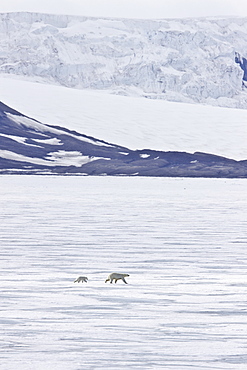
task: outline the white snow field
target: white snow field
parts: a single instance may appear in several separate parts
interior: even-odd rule
[[[245,370],[247,366],[247,273],[246,240],[247,216],[246,180],[98,177],[12,176],[0,177],[1,307],[1,370],[71,370],[112,369],[223,370]],[[128,273],[127,285],[122,282],[115,284],[103,283],[110,272]],[[74,279],[81,275],[89,277],[88,283],[74,284]]]
[[[174,150],[191,152],[200,151],[223,156],[238,160],[247,159],[247,110],[207,106],[205,105],[169,102],[162,100],[152,100],[139,97],[126,97],[114,95],[105,91],[81,90],[30,81],[24,81],[13,76],[1,75],[0,80],[0,94],[2,102],[23,113],[44,123],[66,127],[84,134],[132,149],[153,149],[165,151]]]

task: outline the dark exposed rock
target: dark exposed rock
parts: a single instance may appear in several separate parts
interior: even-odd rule
[[[244,73],[243,76],[243,81],[247,81],[247,59],[243,57],[238,53],[235,53],[235,62],[239,64]]]

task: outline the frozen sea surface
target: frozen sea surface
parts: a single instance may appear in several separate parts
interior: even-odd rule
[[[1,176],[0,183],[1,303],[0,307],[1,341],[0,352],[1,370],[23,370],[140,369],[195,370],[218,369],[247,369],[247,215],[246,180],[141,178],[13,176]],[[109,272],[128,272],[128,286],[121,282],[114,284],[104,283]],[[88,283],[79,284],[72,282],[80,275],[86,275],[89,279]]]

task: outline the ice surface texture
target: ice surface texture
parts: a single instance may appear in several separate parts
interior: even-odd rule
[[[166,369],[187,370],[193,368],[199,370],[245,370],[247,365],[246,348],[247,314],[246,291],[247,287],[246,230],[246,180],[137,178],[79,177],[1,176],[0,188],[1,300],[1,370],[30,370],[129,369],[160,370]],[[128,272],[130,276],[128,284],[105,284],[104,280],[110,271]],[[87,276],[95,276],[88,284],[73,284],[73,278],[83,272]]]

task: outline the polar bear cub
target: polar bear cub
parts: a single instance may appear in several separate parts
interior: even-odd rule
[[[128,277],[129,275],[130,274],[115,273],[111,273],[105,281],[105,283],[109,281],[111,282],[109,283],[112,283],[114,279],[116,284],[118,280],[122,280],[126,285],[127,283],[125,279],[125,277]]]
[[[84,276],[79,276],[74,282],[74,283],[79,282],[77,283],[81,282],[84,283],[82,282],[87,282],[88,280],[88,278]]]

